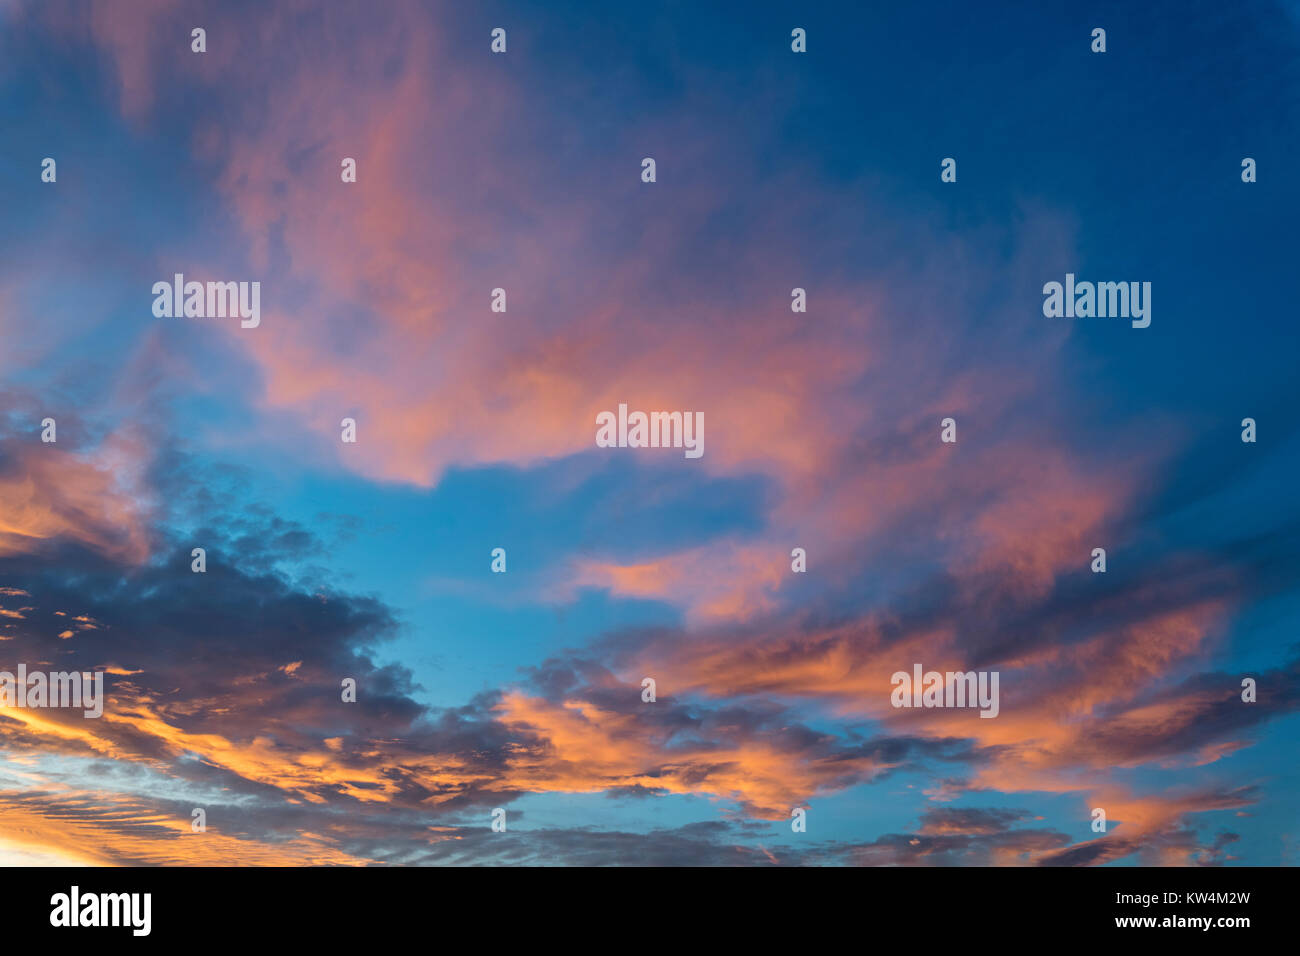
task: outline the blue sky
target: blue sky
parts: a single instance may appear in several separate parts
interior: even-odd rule
[[[410,4],[344,11],[313,3],[78,3],[0,3],[0,314],[8,348],[0,360],[0,669],[24,661],[109,670],[110,708],[98,723],[59,712],[0,712],[0,828],[0,858],[153,863],[505,863],[1294,864],[1297,594],[1294,273],[1300,18],[1283,4],[811,4]],[[915,663],[1001,672],[1001,716],[891,708],[890,675]],[[594,415],[617,406],[704,411],[707,451],[698,461],[671,449],[596,448]],[[193,279],[261,282],[262,322],[154,316],[150,288],[180,272]],[[1150,282],[1152,320],[1044,317],[1043,284],[1078,280]],[[193,841],[183,823],[201,799],[213,826]],[[510,838],[487,828],[493,807],[511,814]],[[810,807],[808,833],[790,831],[793,807]],[[642,702],[640,680],[653,671],[660,700]],[[358,703],[339,700],[341,678],[358,679]],[[341,418],[358,422],[358,443],[339,442]],[[209,549],[204,577],[189,570],[195,546]],[[494,287],[509,290],[507,313],[487,308]],[[1259,679],[1258,702],[1240,701],[1244,676]],[[1089,571],[1092,548],[1107,548],[1106,574]],[[1089,826],[1097,805],[1115,822],[1104,834]],[[45,416],[58,420],[58,443],[40,441]],[[808,312],[791,312],[791,288],[807,290]],[[357,182],[340,180],[341,158],[357,159]],[[507,549],[507,573],[489,570],[494,547]],[[496,26],[508,30],[506,53],[488,50]],[[807,30],[807,53],[791,52],[792,28]]]

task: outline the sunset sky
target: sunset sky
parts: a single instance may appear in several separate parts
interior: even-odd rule
[[[73,710],[0,709],[0,864],[1176,865],[1300,863],[1300,542],[1296,212],[1300,204],[1300,3],[937,3],[219,2],[0,0],[0,670],[104,671],[108,702],[97,720]],[[1000,673],[1001,713],[891,707],[891,674],[917,665]],[[706,452],[595,447],[596,415],[619,407],[704,412]],[[198,281],[260,281],[261,320],[155,317],[151,287],[179,273]],[[1079,280],[1151,282],[1151,322],[1043,316],[1044,283]],[[792,288],[807,289],[807,313],[791,312]],[[507,52],[490,52],[492,28],[507,30]],[[791,549],[807,550],[807,573],[791,572]],[[943,158],[957,159],[957,182],[940,182]]]

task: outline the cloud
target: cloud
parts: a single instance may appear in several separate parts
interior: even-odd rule
[[[126,437],[114,437],[90,452],[67,452],[56,443],[43,443],[34,437],[28,441],[0,440],[0,496],[6,504],[0,518],[0,557],[37,552],[64,538],[79,541],[108,557],[136,564],[149,556],[148,502],[143,499],[139,476],[143,455],[139,443]]]
[[[669,100],[622,134],[590,78],[565,79],[539,109],[537,62],[507,72],[415,2],[304,17],[308,5],[209,7],[209,55],[188,52],[189,14],[168,5],[53,4],[24,12],[74,49],[99,52],[122,116],[137,136],[165,130],[189,175],[212,188],[211,249],[157,240],[149,267],[261,278],[266,292],[262,327],[210,334],[203,364],[181,352],[179,329],[151,330],[112,373],[111,407],[93,421],[61,421],[58,446],[31,437],[39,402],[6,393],[0,406],[17,436],[0,442],[0,648],[8,659],[107,672],[111,705],[99,721],[55,711],[0,712],[0,744],[22,769],[0,792],[0,823],[21,854],[102,862],[636,862],[1086,865],[1121,860],[1222,863],[1236,834],[1198,835],[1195,815],[1251,805],[1253,788],[1121,787],[1122,770],[1206,767],[1232,759],[1299,699],[1295,660],[1260,667],[1261,702],[1243,705],[1237,675],[1216,659],[1242,609],[1295,588],[1294,519],[1275,514],[1212,539],[1206,519],[1243,465],[1201,466],[1186,435],[1107,426],[1104,447],[1079,441],[1095,397],[1057,388],[1065,325],[1045,326],[1023,304],[1075,249],[1068,213],[1025,202],[1008,228],[954,226],[948,210],[917,194],[898,206],[880,182],[831,180],[806,164],[772,162],[761,132],[731,122],[726,97],[710,94],[688,118]],[[507,464],[531,474],[560,459],[593,468],[595,414],[618,406],[705,411],[707,450],[690,483],[754,483],[749,520],[636,548],[610,534],[602,547],[562,554],[529,600],[576,601],[585,589],[680,609],[681,626],[614,632],[456,706],[429,707],[409,670],[381,661],[403,621],[381,597],[347,592],[314,568],[325,534],[229,494],[223,469],[193,469],[168,409],[247,375],[252,398],[233,397],[216,446],[275,448],[276,460],[430,490],[452,470]],[[546,829],[507,843],[469,821],[529,794],[703,797],[734,818],[637,835],[592,828]],[[917,829],[865,841],[786,847],[768,839],[794,806],[908,774],[933,778]],[[888,707],[891,674],[920,662],[929,670],[997,669],[1004,697],[999,717]],[[1061,794],[1108,810],[1115,832],[1080,843],[1018,810],[947,805],[987,791]],[[214,795],[212,836],[195,841],[187,828],[190,794]],[[29,288],[20,275],[0,290],[7,330]],[[635,164],[648,147],[660,155],[661,182],[642,188]],[[1087,555],[1102,543],[1125,573],[1090,574]],[[793,576],[788,554],[805,546],[814,574]],[[193,541],[208,549],[207,574],[188,572]],[[336,440],[343,416],[358,418],[358,445]],[[810,312],[790,312],[789,289],[808,288]],[[957,445],[937,441],[943,417],[958,419]],[[358,183],[338,181],[342,157],[358,159]],[[639,681],[659,680],[660,701],[642,704]],[[508,313],[487,310],[493,288],[508,289]],[[342,678],[358,681],[358,703],[340,701]],[[634,453],[641,475],[665,465]],[[171,795],[142,796],[142,778]]]

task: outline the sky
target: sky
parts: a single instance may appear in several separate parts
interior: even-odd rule
[[[0,670],[103,672],[107,701],[98,719],[71,708],[0,708],[0,863],[11,865],[1294,865],[1300,861],[1300,621],[1295,211],[1300,207],[1300,5],[1286,3],[419,3],[3,1],[0,25]],[[702,412],[704,450],[598,446],[596,416],[618,409]],[[960,707],[894,707],[892,675],[914,668],[999,675],[998,716]],[[1044,285],[1077,281],[1150,283],[1149,327],[1118,317],[1046,316]],[[185,280],[260,283],[260,319],[155,315],[153,286]]]

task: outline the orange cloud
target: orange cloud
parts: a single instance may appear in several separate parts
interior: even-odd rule
[[[540,735],[546,746],[540,753],[529,752],[513,758],[502,784],[531,792],[596,792],[620,788],[637,787],[739,800],[764,819],[787,819],[792,808],[822,790],[838,789],[849,779],[867,779],[889,766],[866,756],[820,755],[795,748],[782,748],[764,735],[740,736],[721,745],[672,743],[667,732],[652,730],[634,716],[612,712],[577,698],[557,703],[515,692],[505,694],[499,707],[501,722],[510,728]]]
[[[132,563],[143,562],[149,553],[148,506],[140,491],[136,472],[142,456],[139,444],[130,439],[118,436],[90,455],[65,452],[55,444],[14,445],[17,462],[0,473],[0,498],[6,505],[0,516],[0,556],[31,553],[60,537],[76,540],[111,558]]]

